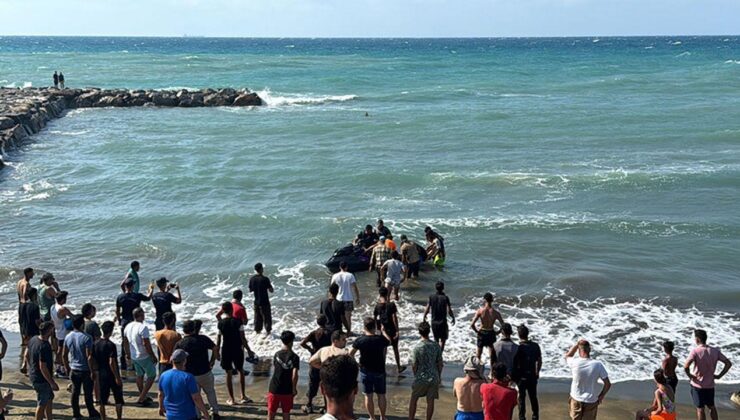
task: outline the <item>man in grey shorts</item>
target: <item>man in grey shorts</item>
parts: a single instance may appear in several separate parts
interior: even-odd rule
[[[409,418],[415,418],[418,398],[426,398],[427,405],[426,412],[426,419],[431,420],[434,415],[434,401],[439,398],[438,388],[441,382],[441,373],[443,365],[442,352],[440,346],[435,342],[429,339],[431,328],[430,324],[425,321],[418,325],[418,331],[421,339],[416,345],[413,350],[411,363],[414,374],[414,379],[411,396],[409,404]]]

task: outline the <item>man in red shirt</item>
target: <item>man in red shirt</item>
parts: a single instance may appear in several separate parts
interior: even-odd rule
[[[509,387],[509,383],[507,375],[507,367],[502,363],[496,363],[492,368],[494,379],[493,383],[481,385],[480,390],[483,401],[485,420],[511,420],[514,408],[517,404],[517,392],[513,389]]]

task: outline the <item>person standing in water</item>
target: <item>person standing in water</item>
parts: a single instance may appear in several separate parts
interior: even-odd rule
[[[165,326],[162,318],[165,313],[174,312],[172,309],[172,304],[180,304],[182,301],[182,297],[179,284],[170,283],[165,277],[161,277],[156,281],[156,285],[159,289],[159,291],[151,295],[151,299],[152,303],[155,308],[155,331],[162,330]],[[170,292],[173,288],[176,292],[176,296]]]
[[[258,333],[262,332],[263,326],[268,335],[272,332],[272,318],[270,302],[268,293],[275,293],[269,278],[263,275],[263,265],[259,262],[254,265],[255,274],[250,278],[248,283],[249,291],[254,294],[254,331]]]
[[[380,287],[378,301],[374,309],[373,316],[378,327],[390,342],[393,349],[397,367],[398,375],[406,370],[406,366],[402,366],[399,351],[399,340],[400,330],[398,323],[397,315],[398,311],[396,305],[388,299],[389,290],[385,287]]]
[[[496,361],[496,356],[494,350],[494,346],[496,335],[494,325],[497,320],[502,327],[504,323],[502,316],[492,305],[493,300],[493,296],[489,291],[483,295],[483,306],[477,310],[471,323],[471,327],[475,332],[477,336],[477,350],[476,355],[479,361],[481,358],[483,349],[487,347],[489,352],[491,367]],[[480,328],[477,327],[478,320],[480,320]]]
[[[676,420],[675,405],[675,391],[667,382],[663,369],[658,369],[654,371],[654,380],[656,384],[656,389],[654,396],[653,404],[649,408],[637,412],[635,416],[635,420]]]
[[[449,298],[444,292],[444,282],[438,281],[435,285],[436,293],[430,296],[424,313],[423,320],[425,323],[430,312],[432,320],[431,324],[434,341],[438,343],[443,353],[449,334],[449,327],[447,323],[447,317],[451,317],[451,322],[454,327],[455,319]]]
[[[348,265],[345,260],[340,263],[340,272],[334,274],[331,279],[331,284],[337,284],[339,287],[337,298],[343,305],[344,311],[342,322],[347,330],[348,335],[352,335],[351,322],[351,317],[354,310],[354,304],[360,305],[360,296],[355,277],[352,273],[348,272]]]

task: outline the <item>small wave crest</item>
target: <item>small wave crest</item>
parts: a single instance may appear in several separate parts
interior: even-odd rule
[[[299,94],[284,94],[273,92],[268,88],[257,92],[261,99],[270,107],[305,105],[315,105],[350,101],[358,98],[358,96],[353,94],[341,95],[321,95]]]

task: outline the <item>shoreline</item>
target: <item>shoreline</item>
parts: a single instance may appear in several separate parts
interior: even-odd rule
[[[191,90],[184,89],[176,90],[140,90],[91,88],[73,89],[69,88],[61,89],[48,87],[40,88],[4,88],[0,89],[0,170],[4,167],[2,156],[9,150],[17,149],[24,140],[40,131],[53,119],[61,118],[67,109],[113,107],[138,107],[143,106],[166,107],[209,107],[226,106],[237,107],[260,106],[265,103],[257,94],[245,89],[236,90],[231,88]]]

